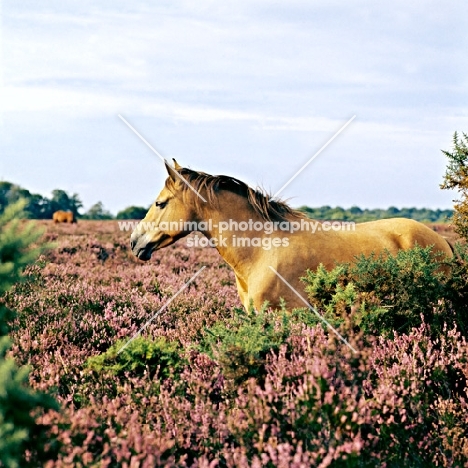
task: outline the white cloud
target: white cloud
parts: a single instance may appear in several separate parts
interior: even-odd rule
[[[124,130],[115,117],[119,113],[146,126],[143,133],[148,136],[154,127],[165,150],[181,154],[186,160],[196,149],[209,167],[215,161],[237,170],[239,165],[230,162],[234,154],[252,172],[282,158],[287,151],[292,160],[311,153],[355,113],[358,119],[335,147],[346,148],[346,161],[359,161],[360,177],[371,173],[377,162],[407,159],[419,161],[422,155],[446,146],[452,131],[466,128],[468,115],[466,101],[468,65],[464,58],[467,48],[465,7],[451,0],[443,4],[427,0],[416,4],[401,1],[385,4],[356,0],[352,2],[295,0],[281,3],[261,0],[230,2],[199,1],[152,2],[61,2],[53,0],[45,6],[34,2],[3,4],[4,86],[0,105],[8,133],[8,152],[27,168],[27,155],[35,153],[19,135],[41,142],[52,157],[62,157],[53,140],[60,137],[53,123],[61,124],[60,142],[85,157],[74,179],[89,187],[89,169],[83,168],[96,163],[107,144],[117,159],[130,150],[111,145]],[[318,162],[335,176],[346,175],[346,165],[334,167],[331,156]],[[262,180],[273,187],[282,185],[282,171],[277,169]],[[88,135],[95,122],[101,125],[99,149]],[[382,197],[363,185],[362,196],[373,201]],[[419,177],[419,184],[432,183]],[[338,197],[347,197],[344,187]],[[417,180],[414,172],[406,176]],[[111,180],[106,189],[112,192]]]

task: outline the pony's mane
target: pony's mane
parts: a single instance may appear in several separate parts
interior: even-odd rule
[[[245,183],[233,177],[222,175],[216,175],[216,176],[186,168],[180,168],[176,170],[197,192],[203,191],[207,198],[207,202],[213,206],[217,200],[217,193],[222,190],[227,190],[242,196],[246,198],[251,208],[265,220],[270,221],[287,221],[288,217],[304,218],[306,216],[301,212],[295,210],[283,201],[273,198],[261,188],[255,189],[250,187]],[[166,187],[170,190],[175,190],[175,183],[170,176],[166,181]],[[182,183],[184,191],[191,191],[187,185]],[[202,200],[196,196],[196,203],[200,206]]]

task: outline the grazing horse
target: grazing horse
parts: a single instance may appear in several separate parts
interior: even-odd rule
[[[75,223],[77,222],[75,217],[74,216],[73,212],[69,211],[65,211],[59,210],[55,212],[54,211],[53,218],[54,223]]]
[[[401,249],[406,250],[418,245],[424,247],[431,245],[435,254],[453,255],[451,248],[445,239],[423,224],[410,219],[396,218],[356,224],[348,223],[341,230],[330,229],[338,225],[309,219],[283,202],[272,199],[235,178],[222,175],[216,176],[180,167],[174,159],[175,167],[165,164],[169,175],[162,190],[142,221],[136,227],[131,236],[131,249],[140,260],[150,260],[153,251],[166,247],[195,230],[202,232],[207,239],[200,238],[215,247],[223,258],[234,270],[239,295],[244,306],[248,308],[251,300],[258,310],[266,300],[275,308],[283,297],[289,309],[305,306],[291,287],[304,297],[304,287],[300,280],[307,269],[315,270],[321,263],[329,270],[339,263],[356,261],[356,256],[386,253],[394,255]]]

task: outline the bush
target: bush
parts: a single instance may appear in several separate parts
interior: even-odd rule
[[[126,373],[136,376],[142,375],[146,372],[152,377],[156,376],[162,380],[176,376],[184,364],[184,359],[182,356],[182,351],[179,344],[175,342],[168,342],[163,336],[154,340],[139,336],[127,344],[128,340],[120,340],[110,347],[105,353],[91,357],[87,361],[86,366],[91,369],[97,372],[106,371],[116,375],[122,375]]]
[[[200,348],[219,363],[224,375],[238,384],[251,377],[261,378],[265,373],[265,364],[267,356],[272,352],[277,352],[289,336],[291,332],[291,318],[285,310],[277,312],[268,311],[266,305],[258,312],[252,308],[247,312],[243,309],[235,309],[233,317],[229,320],[219,322],[207,330]]]
[[[461,195],[461,200],[455,200],[453,219],[455,230],[464,239],[468,240],[468,134],[462,133],[461,139],[455,131],[453,139],[453,152],[445,151],[442,152],[448,157],[448,166],[444,177],[444,181],[441,185],[441,189],[456,189]]]
[[[56,403],[49,395],[32,391],[27,385],[29,371],[27,367],[18,368],[13,359],[6,356],[11,345],[10,340],[6,335],[9,329],[9,321],[16,315],[0,303],[0,466],[13,467],[35,465],[40,461],[44,461],[48,457],[44,449],[44,443],[47,437],[46,427],[37,424],[35,419],[40,412],[49,409],[59,409]],[[7,207],[0,217],[0,298],[16,282],[24,279],[21,274],[25,266],[31,263],[44,248],[31,246],[42,236],[31,223],[24,225],[18,218],[23,215],[24,202],[19,202]]]
[[[419,327],[423,318],[436,336],[441,334],[445,323],[458,326],[465,337],[468,333],[468,252],[465,247],[458,245],[456,249],[456,255],[450,259],[434,256],[431,247],[423,248],[417,246],[409,251],[401,251],[395,256],[386,255],[359,257],[355,264],[341,264],[329,272],[322,266],[315,271],[308,271],[303,280],[306,284],[306,289],[311,304],[324,313],[324,318],[334,326],[338,326],[350,319],[352,326],[357,327],[365,333],[378,335],[383,334],[392,335],[395,330],[402,334],[408,332],[414,327]],[[318,323],[318,318],[313,319]]]

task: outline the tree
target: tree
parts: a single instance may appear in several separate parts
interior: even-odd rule
[[[50,219],[54,211],[53,207],[49,199],[38,194],[31,194],[26,205],[25,210],[26,214],[29,219]]]
[[[141,207],[137,206],[130,206],[118,212],[116,216],[116,219],[132,219],[139,220],[143,219],[146,215],[148,208]]]
[[[79,209],[82,208],[82,203],[79,197],[76,193],[70,196],[64,190],[58,189],[52,190],[52,197],[51,201],[54,212],[58,210],[69,211],[73,212],[75,218],[79,216]]]
[[[442,189],[456,189],[461,195],[461,200],[455,200],[453,219],[455,230],[459,235],[468,240],[468,134],[462,133],[461,139],[456,131],[453,138],[453,148],[452,152],[441,150],[448,159],[448,164],[444,178],[444,182],[440,185]]]
[[[79,210],[82,206],[81,201],[76,193],[70,196],[65,191],[58,189],[52,191],[52,198],[50,199],[39,194],[33,194],[30,191],[10,182],[0,181],[0,214],[3,213],[6,207],[17,202],[21,199],[27,200],[21,216],[31,219],[51,219],[54,212],[58,210],[72,211],[75,217],[79,216]]]
[[[16,202],[22,198],[27,200],[32,196],[28,190],[24,189],[17,185],[10,182],[2,181],[0,183],[0,213],[3,213],[7,206],[11,204]]]
[[[33,413],[41,410],[58,409],[57,403],[48,395],[34,391],[28,387],[28,375],[29,371],[27,367],[18,368],[13,359],[6,356],[11,344],[8,334],[9,328],[9,323],[15,314],[0,302],[0,466],[11,467],[38,465],[47,458],[43,448],[46,437],[46,427],[37,425]],[[25,225],[20,222],[19,218],[24,217],[23,207],[27,204],[24,200],[8,206],[0,217],[0,297],[17,282],[24,280],[22,273],[24,267],[33,262],[43,250],[45,246],[33,248],[42,234],[32,223]],[[25,458],[26,447],[35,461],[30,463]]]
[[[355,215],[359,215],[362,214],[362,209],[357,206],[354,205],[348,210],[351,214]]]
[[[109,211],[104,208],[103,203],[99,201],[95,204],[89,208],[89,209],[83,216],[84,219],[95,220],[100,220],[113,219],[113,215]]]

